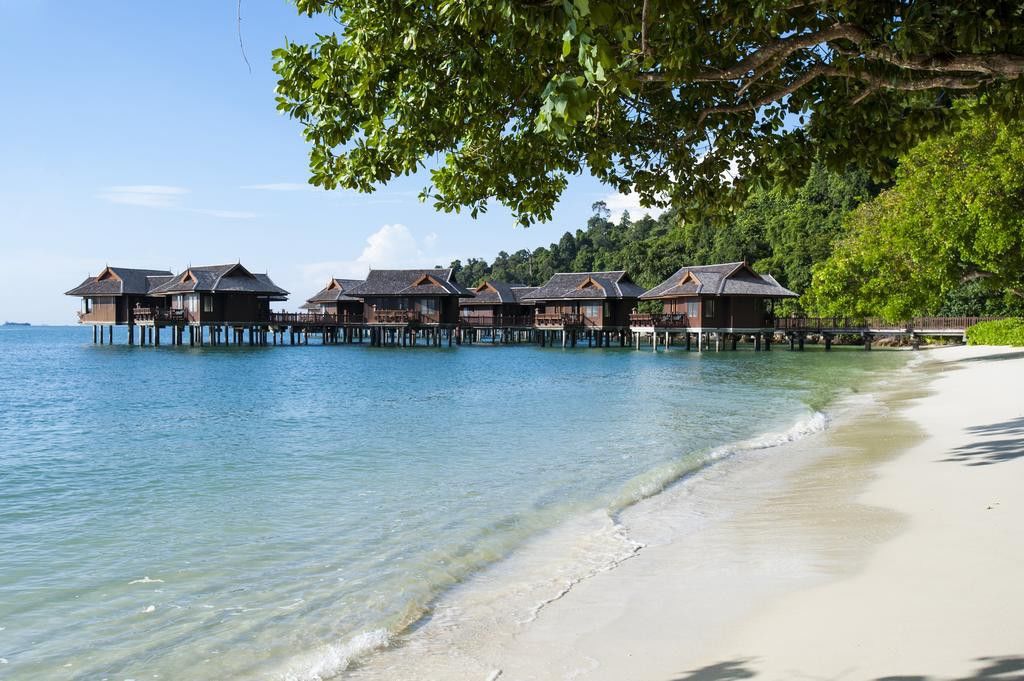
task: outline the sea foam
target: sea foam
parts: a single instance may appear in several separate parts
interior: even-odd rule
[[[359,634],[340,644],[326,646],[316,653],[311,654],[296,664],[294,668],[283,675],[284,681],[324,681],[335,677],[347,669],[356,660],[373,652],[387,647],[390,642],[390,633],[383,628]]]
[[[780,432],[771,432],[702,452],[695,452],[635,477],[624,485],[621,492],[610,505],[609,512],[615,515],[630,506],[659,493],[680,480],[704,468],[715,461],[746,451],[754,451],[783,445],[825,430],[830,422],[829,415],[820,411],[816,411],[799,420],[788,429]]]

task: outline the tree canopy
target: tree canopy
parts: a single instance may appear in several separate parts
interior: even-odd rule
[[[847,235],[837,244],[831,257],[815,266],[808,304],[823,315],[877,315],[896,320],[919,314],[979,312],[1000,313],[1024,309],[1024,121],[1005,122],[989,110],[976,106],[957,131],[919,144],[900,161],[895,186],[850,213]]]
[[[835,170],[854,164],[879,180],[891,173],[895,157],[949,124],[961,111],[949,103],[962,95],[985,96],[996,114],[1015,112],[1024,68],[1024,23],[1019,2],[966,0],[635,0],[294,0],[301,13],[331,15],[340,27],[308,44],[290,42],[275,52],[279,109],[302,123],[310,151],[311,183],[369,191],[395,177],[428,168],[432,179],[423,196],[444,211],[484,211],[492,198],[509,207],[522,224],[548,218],[570,175],[587,171],[620,191],[637,190],[646,205],[708,206],[741,199],[752,188],[783,180],[798,186],[816,158]]]

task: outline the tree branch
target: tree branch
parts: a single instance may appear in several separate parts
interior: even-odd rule
[[[734,104],[713,106],[702,110],[698,117],[695,128],[701,129],[710,115],[738,113],[749,111],[755,112],[759,109],[773,102],[779,101],[804,87],[819,77],[833,77],[851,79],[868,84],[868,88],[851,100],[851,104],[856,104],[877,91],[885,89],[909,92],[943,88],[948,89],[968,90],[977,88],[992,81],[992,78],[983,78],[947,75],[911,79],[889,78],[865,72],[846,72],[828,64],[818,64],[808,70],[788,84],[768,92],[754,99]]]
[[[649,6],[649,0],[643,0],[641,20],[641,52],[646,56],[650,57],[650,51],[648,43],[648,37],[647,32],[648,28]]]

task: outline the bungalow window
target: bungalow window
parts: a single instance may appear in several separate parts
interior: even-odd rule
[[[699,303],[696,301],[687,302],[687,316],[691,318],[696,318],[699,313]]]
[[[437,298],[421,298],[416,300],[416,310],[422,314],[435,314],[438,309],[438,303]]]
[[[82,299],[82,312],[85,314],[90,314],[93,309],[93,298],[86,297]]]
[[[214,310],[214,302],[212,296],[204,296],[203,298],[202,311],[205,313],[212,313]]]
[[[198,299],[200,297],[196,294],[190,294],[186,296],[186,301],[189,312],[194,313],[198,311],[199,304]]]
[[[713,318],[715,315],[715,302],[712,298],[704,301],[704,318]]]

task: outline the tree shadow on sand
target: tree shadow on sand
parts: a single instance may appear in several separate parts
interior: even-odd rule
[[[984,438],[999,438],[997,439],[984,439],[954,448],[949,457],[942,460],[949,462],[960,462],[970,466],[989,465],[1013,460],[1024,456],[1024,416],[1003,422],[967,428],[967,433]]]
[[[755,677],[756,673],[747,666],[751,660],[747,659],[739,659],[710,665],[699,669],[687,671],[683,675],[670,681],[738,681]]]
[[[1007,351],[992,354],[958,359],[956,363],[974,363],[972,362],[987,363],[1024,358],[1024,351],[1007,349]]]
[[[981,668],[969,676],[956,679],[956,681],[1024,681],[1024,657],[1014,656],[1007,656],[1003,657],[987,657],[977,658],[977,662],[981,664]],[[933,681],[933,677],[919,676],[889,676],[876,679],[874,681]]]
[[[975,660],[981,666],[972,674],[954,681],[1024,681],[1024,657],[1016,656],[1004,656],[1000,657],[982,657]],[[681,676],[675,677],[668,681],[740,681],[757,677],[757,672],[750,667],[751,659],[736,659],[684,672]],[[941,681],[937,678],[920,675],[900,675],[875,678],[874,681]]]

